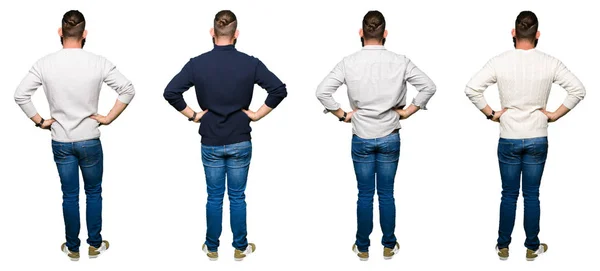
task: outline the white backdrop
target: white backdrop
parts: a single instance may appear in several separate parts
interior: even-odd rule
[[[328,268],[343,270],[437,270],[446,268],[468,270],[543,270],[597,270],[598,222],[598,130],[596,126],[598,41],[595,27],[600,24],[592,1],[357,1],[155,1],[64,1],[14,1],[1,3],[0,20],[2,38],[0,94],[1,129],[0,212],[0,270],[120,270],[126,268],[158,270],[278,270]],[[52,156],[49,132],[37,129],[13,101],[13,90],[38,58],[61,48],[56,31],[63,13],[70,9],[79,9],[86,16],[89,33],[85,49],[107,57],[134,83],[137,94],[131,105],[115,123],[101,129],[105,156],[103,235],[113,246],[98,259],[71,263],[58,249],[64,238],[60,183]],[[208,32],[215,13],[222,9],[232,9],[238,17],[240,34],[237,49],[260,58],[288,87],[289,97],[268,117],[252,125],[254,150],[247,190],[249,241],[257,243],[257,252],[241,263],[234,262],[226,198],[219,261],[210,263],[201,251],[205,230],[205,186],[197,127],[177,112],[161,97],[165,86],[190,58],[213,48]],[[541,36],[538,49],[560,58],[583,82],[589,93],[576,109],[549,128],[550,150],[541,190],[541,240],[549,244],[549,252],[534,263],[526,262],[522,221],[522,199],[519,203],[510,260],[501,263],[494,252],[501,187],[496,154],[499,126],[486,120],[463,94],[465,83],[493,56],[513,48],[510,32],[518,12],[529,9],[539,16]],[[324,113],[313,92],[326,74],[344,57],[360,49],[358,33],[364,13],[376,8],[385,14],[389,33],[386,48],[409,57],[438,84],[438,91],[426,110],[403,122],[400,164],[396,180],[397,234],[402,249],[392,261],[383,261],[377,212],[369,262],[360,262],[351,251],[356,227],[356,184],[350,154],[351,127]],[[107,114],[117,95],[106,86],[101,95],[100,114]],[[549,109],[556,109],[567,93],[556,85],[550,97]],[[49,117],[47,104],[41,87],[33,99],[43,117]],[[82,231],[82,252],[87,253],[83,188],[81,189]],[[256,110],[262,104],[267,92],[257,87],[251,109]],[[492,107],[499,110],[497,90],[494,86],[485,94]],[[195,110],[199,109],[192,88],[184,97]],[[345,86],[334,96],[348,109]],[[409,88],[409,102],[416,90]]]

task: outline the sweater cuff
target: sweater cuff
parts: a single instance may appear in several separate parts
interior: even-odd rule
[[[265,101],[265,105],[272,109],[276,108],[281,102],[284,98],[285,97],[281,97],[270,95],[268,95]]]
[[[173,101],[169,101],[172,106],[178,111],[183,111],[187,106],[185,100],[181,99],[179,100]]]
[[[123,94],[118,96],[118,100],[122,102],[122,103],[129,104],[132,100],[134,98],[134,94]]]
[[[568,97],[564,100],[563,105],[566,107],[570,110],[574,108],[580,101],[581,100],[575,97]]]
[[[37,114],[37,111],[33,103],[30,100],[30,102],[23,104],[21,104],[19,105],[28,118],[31,118]]]

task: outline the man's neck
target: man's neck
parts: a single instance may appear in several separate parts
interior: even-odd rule
[[[368,40],[364,40],[364,44],[365,46],[370,45],[379,45],[379,46],[383,45],[381,41],[372,39]]]
[[[81,40],[65,39],[63,39],[63,49],[74,49],[72,48],[81,49],[82,47]]]
[[[521,41],[517,40],[515,48],[517,49],[526,50],[530,50],[535,48],[534,44],[532,42],[528,41]]]
[[[215,39],[215,45],[219,46],[223,46],[234,45],[233,40],[227,39]]]

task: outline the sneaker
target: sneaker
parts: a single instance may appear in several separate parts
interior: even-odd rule
[[[205,254],[206,252],[206,254],[210,261],[214,261],[218,260],[218,252],[216,251],[213,252],[208,250],[208,249],[205,243],[204,245],[203,243],[202,250]]]
[[[496,248],[495,248],[498,255],[499,259],[504,261],[508,259],[509,255],[509,250],[510,249],[506,248],[499,249],[497,245]]]
[[[68,256],[71,261],[78,261],[80,257],[80,253],[78,252],[73,252],[69,250],[66,246],[66,243],[63,243],[61,246],[61,251],[62,251]]]
[[[355,243],[352,248],[353,252],[355,252],[361,261],[367,261],[369,257],[369,253],[367,252],[360,252],[357,247]]]
[[[392,259],[394,255],[398,252],[400,247],[399,246],[398,242],[396,242],[394,247],[392,248],[390,248],[384,247],[383,255],[385,260],[387,260]]]
[[[544,253],[548,250],[548,248],[547,244],[541,243],[543,244],[540,244],[537,250],[535,250],[527,249],[526,258],[527,261],[531,261],[535,260],[538,256]]]
[[[248,255],[252,253],[256,250],[256,248],[255,244],[251,243],[250,242],[244,251],[236,249],[234,253],[234,259],[237,261],[241,261]]]
[[[104,239],[99,247],[97,247],[89,246],[88,253],[89,258],[92,259],[96,258],[101,254],[105,252],[109,247],[109,242],[105,240]]]

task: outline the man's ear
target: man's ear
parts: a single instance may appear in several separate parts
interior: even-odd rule
[[[539,39],[540,35],[540,31],[537,31],[536,34],[536,39]]]
[[[84,31],[82,35],[82,39],[86,39],[88,32],[89,31],[85,30]]]
[[[63,27],[59,27],[58,30],[58,35],[61,37],[63,37],[62,28]]]
[[[364,37],[364,33],[362,27],[359,31],[359,35],[362,39]]]
[[[237,39],[239,35],[239,30],[236,30],[234,36],[235,39]]]
[[[210,32],[211,37],[215,38],[215,33],[214,28],[210,28],[209,34]]]
[[[383,36],[384,40],[386,38],[388,34],[388,30],[384,30]]]
[[[516,33],[515,29],[512,29],[511,32],[511,34],[513,38],[516,37]]]

